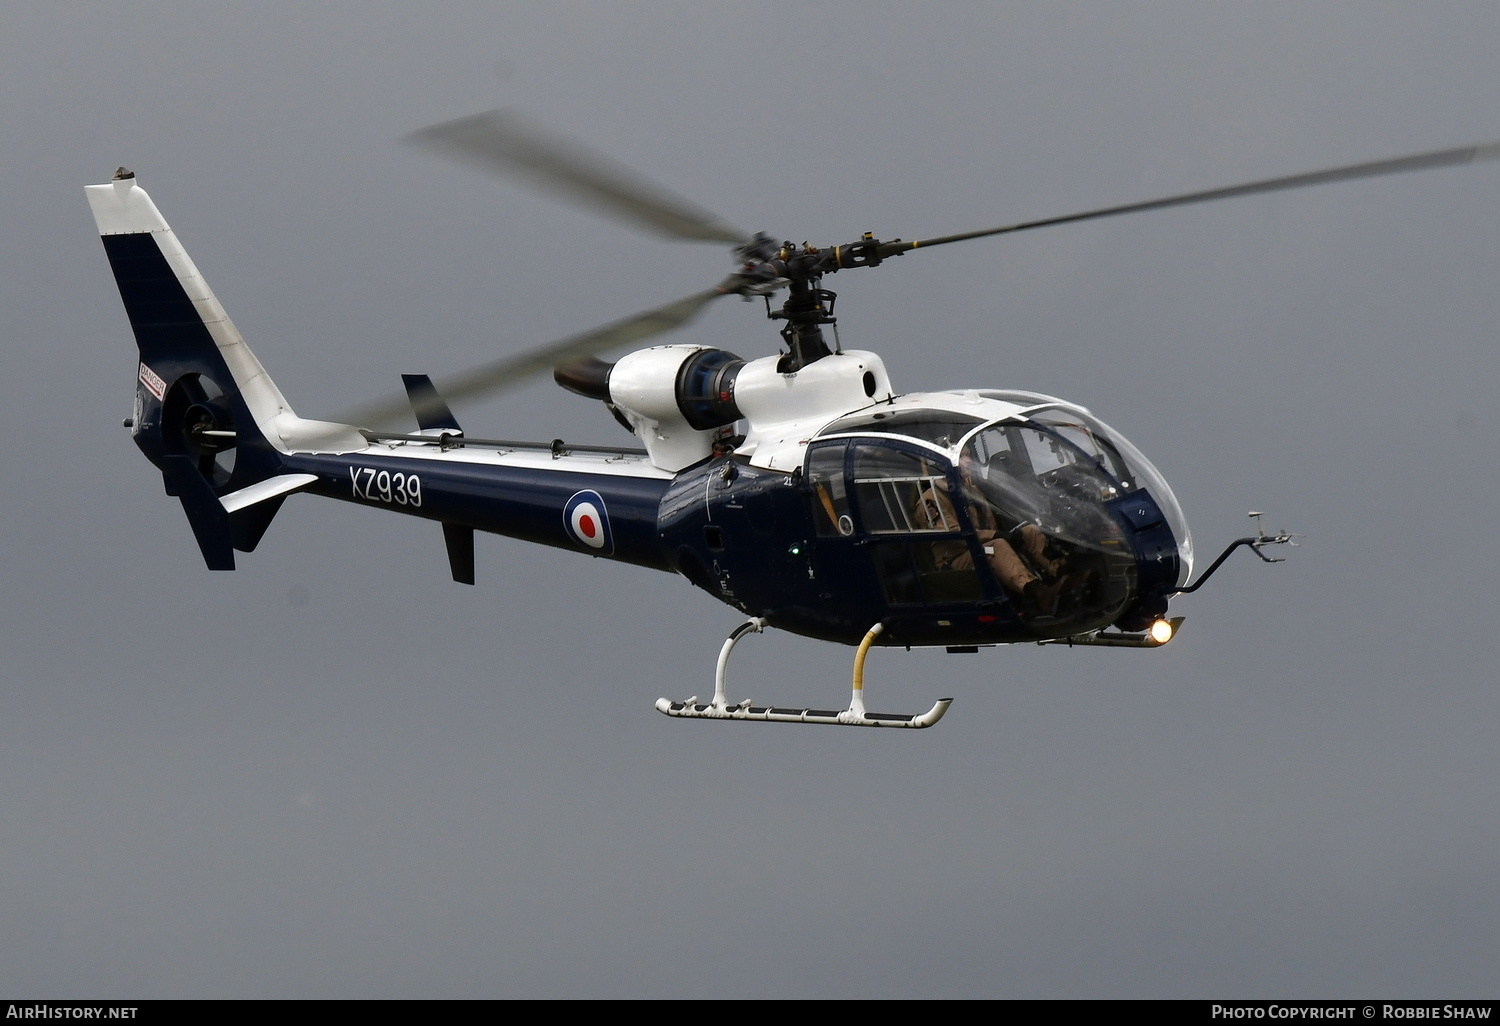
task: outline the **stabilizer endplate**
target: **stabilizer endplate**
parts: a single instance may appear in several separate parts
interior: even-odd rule
[[[199,472],[193,460],[183,455],[162,456],[161,465],[166,493],[178,497],[191,526],[206,564],[210,570],[233,571],[235,567],[230,517],[209,483]]]

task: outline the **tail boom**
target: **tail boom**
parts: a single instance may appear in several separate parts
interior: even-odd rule
[[[312,494],[442,522],[453,558],[455,535],[477,530],[661,570],[672,570],[658,533],[659,508],[672,476],[651,466],[644,457],[608,457],[583,454],[553,456],[549,448],[499,450],[476,446],[448,447],[437,439],[429,444],[373,445],[360,451],[338,455],[293,453],[285,458],[287,473],[316,479],[302,487]],[[454,564],[454,577],[463,581],[459,566],[472,561],[471,551]]]

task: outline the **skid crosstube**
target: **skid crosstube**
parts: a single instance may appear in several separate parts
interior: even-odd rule
[[[656,702],[657,710],[671,717],[769,722],[784,722],[877,727],[925,728],[933,725],[941,719],[952,702],[951,698],[940,699],[926,713],[909,715],[866,712],[863,693],[863,666],[871,645],[883,633],[884,625],[877,622],[867,633],[858,648],[853,667],[853,682],[850,706],[845,710],[806,709],[753,705],[747,700],[731,705],[726,698],[728,660],[736,644],[749,633],[762,633],[767,621],[756,616],[737,627],[726,640],[721,650],[716,670],[715,696],[708,704],[701,704],[696,696],[681,703],[662,698]]]

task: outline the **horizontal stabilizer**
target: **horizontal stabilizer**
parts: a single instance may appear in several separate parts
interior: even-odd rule
[[[275,476],[223,496],[220,501],[226,511],[232,513],[258,503],[299,490],[315,482],[318,478],[312,474],[301,473]]]

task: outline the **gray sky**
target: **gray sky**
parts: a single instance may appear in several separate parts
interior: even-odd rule
[[[452,371],[703,288],[728,269],[722,250],[662,243],[398,144],[410,129],[500,104],[517,105],[746,227],[817,242],[932,235],[1342,163],[1500,138],[1500,9],[1490,4],[672,4],[264,5],[13,4],[0,8],[0,261],[6,373],[0,376],[0,619],[6,681],[0,723],[0,993],[91,996],[1468,996],[1492,993],[1500,956],[1493,523],[1499,490],[1500,165],[1442,171],[1062,228],[904,257],[874,272],[835,277],[844,345],[879,350],[900,390],[987,385],[1045,390],[1083,402],[1141,446],[1174,485],[1205,560],[1247,529],[1247,508],[1309,536],[1284,566],[1237,556],[1204,591],[1176,603],[1185,631],[1161,652],[1016,648],[967,656],[877,651],[866,672],[872,707],[913,711],[952,694],[949,718],[920,734],[672,721],[653,712],[654,699],[710,693],[716,649],[739,616],[675,578],[491,537],[478,542],[478,587],[451,584],[436,525],[295,497],[234,575],[205,571],[179,507],[118,425],[130,411],[135,347],[81,191],[123,163],[135,170],[298,413],[316,417],[397,387],[399,373]],[[851,650],[772,634],[741,645],[730,678],[737,697],[828,705],[846,696]],[[473,434],[629,442],[600,407],[543,383],[460,414]],[[756,357],[776,341],[758,307],[719,304],[684,336]]]

